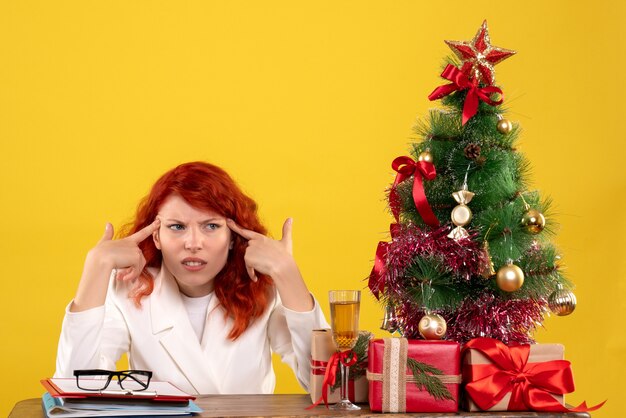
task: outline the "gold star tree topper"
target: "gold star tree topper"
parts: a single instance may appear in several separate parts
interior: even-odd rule
[[[462,61],[463,65],[460,70],[467,74],[471,78],[476,79],[479,84],[493,85],[495,80],[495,75],[494,66],[517,52],[515,51],[493,46],[491,44],[486,19],[479,29],[472,41],[444,41]]]

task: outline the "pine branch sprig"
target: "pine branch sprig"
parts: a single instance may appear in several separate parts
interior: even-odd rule
[[[419,390],[425,390],[437,400],[454,400],[454,398],[443,383],[437,376],[443,375],[442,371],[434,367],[411,358],[407,358],[407,366],[411,371],[416,381],[416,384]]]
[[[373,334],[366,331],[360,331],[359,336],[352,350],[357,355],[357,363],[350,367],[349,374],[349,378],[353,380],[365,375],[367,366],[368,356],[368,348],[370,339],[373,338]],[[341,384],[340,372],[340,368],[338,366],[335,383],[331,388],[331,392],[333,392],[339,388]]]

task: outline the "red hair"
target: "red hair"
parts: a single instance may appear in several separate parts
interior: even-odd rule
[[[178,194],[189,204],[197,209],[211,211],[233,220],[242,227],[266,235],[266,230],[258,218],[256,204],[251,198],[244,194],[232,178],[222,168],[203,162],[190,162],[178,166],[161,176],[154,185],[148,195],[139,203],[134,221],[124,226],[120,235],[125,236],[131,235],[153,222],[161,206],[170,195]],[[253,282],[248,276],[244,260],[244,256],[248,241],[233,232],[234,244],[225,266],[214,279],[214,292],[227,314],[234,319],[234,324],[229,334],[229,339],[236,340],[255,319],[262,315],[268,304],[272,282],[268,276],[257,274],[258,282]],[[142,298],[151,294],[154,287],[154,279],[147,269],[149,267],[161,268],[162,256],[151,239],[146,239],[139,246],[146,260],[146,266],[138,279],[138,283],[129,296],[140,306]]]

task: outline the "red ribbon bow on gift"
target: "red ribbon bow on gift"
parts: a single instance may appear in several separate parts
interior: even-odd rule
[[[446,79],[452,81],[452,83],[437,87],[428,97],[431,101],[439,99],[450,94],[455,91],[459,91],[468,90],[464,104],[462,118],[462,126],[478,112],[479,100],[487,103],[492,106],[501,104],[503,100],[502,97],[497,101],[492,100],[489,95],[496,92],[503,96],[502,90],[496,86],[479,87],[477,79],[470,80],[468,75],[455,66],[448,64],[440,76]]]
[[[414,162],[410,157],[402,156],[395,159],[392,163],[392,169],[398,173],[395,180],[390,193],[390,200],[393,214],[396,220],[399,221],[399,212],[398,203],[399,197],[396,189],[397,185],[408,178],[413,174],[414,180],[412,193],[415,205],[420,215],[426,224],[435,227],[439,226],[439,222],[428,203],[424,190],[422,176],[428,180],[433,180],[436,176],[436,171],[435,167],[431,162],[423,161]]]
[[[502,400],[507,393],[511,392],[511,398],[507,409],[512,411],[527,410],[557,412],[584,412],[596,410],[602,406],[604,402],[593,407],[587,407],[586,402],[572,409],[566,408],[554,398],[552,394],[560,395],[574,391],[574,383],[569,361],[561,360],[555,360],[537,363],[528,363],[530,345],[524,345],[509,347],[497,340],[489,338],[478,338],[469,341],[462,350],[473,349],[478,350],[490,360],[493,364],[475,364],[469,365],[473,378],[471,382],[467,383],[465,389],[475,403],[483,410],[488,410]]]
[[[328,362],[322,385],[322,394],[316,402],[305,409],[310,409],[315,407],[320,404],[323,399],[325,406],[328,407],[328,388],[333,386],[336,381],[337,368],[341,362],[344,366],[349,367],[353,365],[357,362],[357,356],[355,352],[349,349],[348,351],[336,352],[331,356]]]
[[[386,260],[389,247],[391,243],[383,241],[380,241],[377,248],[374,266],[370,274],[368,282],[368,286],[373,295],[378,299],[380,292],[384,290],[386,269]],[[396,223],[390,224],[390,232],[392,240],[398,233],[400,226]]]

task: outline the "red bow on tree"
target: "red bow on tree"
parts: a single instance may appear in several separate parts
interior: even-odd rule
[[[389,246],[392,244],[384,241],[380,241],[377,248],[374,266],[370,274],[368,282],[368,286],[373,295],[378,299],[380,294],[384,289],[385,285],[385,276],[387,273],[385,265]],[[392,240],[396,236],[400,228],[397,223],[390,224],[390,232]]]
[[[470,80],[469,76],[453,65],[448,64],[440,76],[446,79],[452,81],[452,83],[437,87],[428,97],[431,101],[439,99],[450,94],[455,91],[459,91],[468,90],[464,104],[462,118],[462,126],[477,113],[478,109],[479,101],[485,102],[492,106],[498,105],[502,103],[503,99],[495,101],[490,98],[490,94],[494,93],[498,93],[502,96],[504,92],[499,88],[494,86],[480,87],[476,78]]]
[[[433,180],[436,176],[436,170],[434,166],[431,162],[423,161],[416,162],[408,156],[402,156],[396,158],[392,163],[392,168],[398,173],[392,186],[389,198],[391,208],[396,221],[399,222],[399,196],[397,192],[397,185],[412,176],[414,177],[412,193],[414,203],[418,212],[426,224],[437,228],[440,224],[430,206],[425,195],[423,184],[423,177],[429,180]],[[384,290],[385,282],[385,262],[390,243],[382,241],[378,244],[376,253],[375,264],[369,277],[368,286],[378,300],[380,292]],[[400,226],[396,223],[390,226],[391,237],[394,238]]]
[[[396,188],[398,184],[413,175],[414,179],[412,194],[415,205],[418,212],[426,224],[435,227],[439,227],[439,222],[428,203],[424,190],[422,177],[432,181],[436,176],[436,170],[434,166],[431,162],[423,161],[416,162],[409,157],[405,156],[401,156],[396,158],[392,163],[392,167],[397,173],[395,180],[390,193],[390,202],[393,214],[396,220],[399,221],[399,199]]]
[[[497,340],[489,338],[477,338],[470,341],[464,346],[463,350],[472,349],[478,350],[490,360],[492,364],[475,364],[469,365],[474,380],[466,384],[466,391],[473,401],[483,410],[488,410],[502,400],[507,393],[511,393],[508,410],[513,411],[528,410],[554,412],[584,412],[596,410],[602,406],[604,402],[592,407],[587,407],[586,402],[574,408],[566,408],[551,395],[561,395],[574,391],[574,383],[569,361],[561,360],[555,360],[537,363],[528,363],[530,345],[524,345],[509,347]]]

